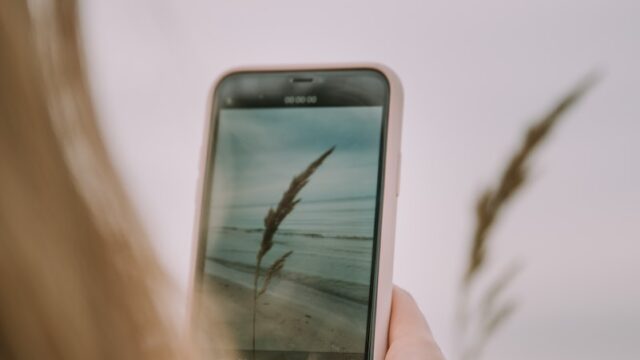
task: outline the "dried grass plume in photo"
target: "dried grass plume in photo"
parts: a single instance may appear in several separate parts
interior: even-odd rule
[[[264,220],[264,229],[260,246],[256,259],[256,265],[254,277],[254,284],[252,334],[252,343],[253,357],[255,360],[256,350],[256,332],[257,310],[258,300],[260,296],[266,292],[271,281],[274,277],[278,275],[283,268],[287,259],[293,252],[289,251],[280,256],[264,273],[264,278],[261,287],[259,283],[260,278],[263,272],[262,267],[262,263],[264,256],[272,249],[274,242],[274,237],[279,227],[284,220],[294,209],[301,199],[297,197],[300,191],[307,185],[315,171],[321,166],[324,161],[334,150],[335,146],[330,148],[314,161],[302,172],[293,178],[288,188],[284,193],[280,201],[275,209],[270,208]]]

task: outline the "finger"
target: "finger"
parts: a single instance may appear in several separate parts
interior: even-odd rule
[[[392,342],[395,340],[408,337],[432,337],[427,324],[417,304],[411,295],[406,291],[396,286],[393,290],[390,331],[389,336],[389,341]]]
[[[394,287],[393,294],[391,318],[389,336],[389,342],[390,346],[386,359],[389,360],[410,359],[443,360],[442,354],[433,337],[426,321],[416,302],[410,294],[398,287]]]

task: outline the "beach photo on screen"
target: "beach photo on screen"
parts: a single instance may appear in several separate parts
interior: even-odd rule
[[[224,328],[231,337],[235,350],[248,351],[256,350],[265,354],[281,352],[361,354],[365,352],[374,248],[375,244],[382,120],[382,107],[353,107],[223,109],[219,113],[208,204],[203,281],[214,295],[218,314],[215,326]],[[264,233],[266,216],[270,209],[275,209],[294,177],[303,172],[317,157],[334,148],[312,175],[296,198],[300,200],[282,222],[273,237],[273,245],[260,261],[259,284],[263,284],[271,266],[284,257],[275,276],[269,279],[268,285],[255,304],[257,259]]]

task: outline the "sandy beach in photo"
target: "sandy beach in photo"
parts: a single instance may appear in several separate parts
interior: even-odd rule
[[[354,349],[362,344],[364,325],[358,322],[352,322],[348,314],[355,305],[336,299],[333,308],[325,308],[328,301],[323,296],[321,304],[314,304],[313,298],[307,298],[309,303],[293,302],[269,291],[259,299],[256,328],[258,350],[298,351],[305,348],[310,352],[334,352],[361,353],[364,349]],[[218,326],[227,326],[226,331],[232,335],[236,342],[232,346],[238,349],[251,350],[251,332],[253,293],[251,288],[214,276],[207,276],[205,285],[214,295],[214,301],[220,316],[216,321]]]

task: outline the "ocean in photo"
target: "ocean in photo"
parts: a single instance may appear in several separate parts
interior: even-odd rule
[[[283,268],[281,278],[365,305],[368,303],[369,285],[371,274],[375,205],[375,197],[360,197],[320,201],[300,202],[292,213],[283,223],[274,238],[274,246],[263,259],[263,267],[267,268],[270,264],[287,251],[293,251]],[[237,280],[236,272],[253,274],[256,266],[256,257],[262,237],[262,224],[267,211],[273,205],[265,204],[230,207],[221,211],[229,215],[223,225],[210,228],[206,260],[210,275],[217,275],[231,281]],[[215,273],[214,268],[227,267],[224,272]]]

